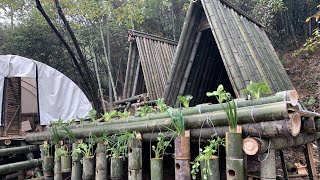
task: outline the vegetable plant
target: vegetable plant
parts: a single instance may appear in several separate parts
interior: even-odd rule
[[[156,146],[153,145],[152,148],[152,152],[153,150],[155,154],[155,158],[160,159],[158,158],[163,158],[164,154],[165,156],[165,149],[166,151],[167,147],[171,147],[171,143],[170,145],[171,140],[167,141],[165,141],[165,134],[163,133],[159,133],[159,134],[157,138],[158,142]]]
[[[77,144],[77,145],[76,149],[72,151],[72,156],[74,157],[78,157],[80,153],[81,155],[82,153],[83,158],[92,158],[94,154],[93,150],[94,142],[92,134],[90,134],[88,141],[88,143],[81,143]]]
[[[130,112],[126,110],[123,111],[125,112],[120,113],[122,112],[118,112],[118,114],[120,117],[121,118],[126,119],[130,114]]]
[[[166,112],[168,108],[169,107],[165,104],[164,99],[165,98],[161,98],[156,100],[157,110],[161,113]]]
[[[71,154],[66,146],[61,146],[61,147],[56,149],[55,151],[55,155],[58,157],[65,156],[67,156]]]
[[[172,108],[168,109],[168,112],[171,117],[172,123],[173,128],[175,132],[178,136],[184,136],[185,132],[185,123],[184,118],[180,109],[178,110],[176,110]]]
[[[185,95],[187,96],[179,96],[177,97],[179,102],[181,102],[185,108],[189,108],[190,101],[192,100],[193,96],[189,95]]]
[[[250,95],[251,97],[252,95],[254,99],[258,99],[262,96],[261,95],[271,94],[271,90],[269,85],[263,81],[257,83],[250,81],[250,83],[246,88],[244,91],[246,93]]]
[[[113,158],[124,158],[128,156],[127,149],[128,151],[128,141],[134,138],[135,136],[135,132],[132,133],[128,132],[121,132],[114,134],[110,137],[107,138],[108,143],[107,144],[107,152],[110,152],[109,156]]]
[[[213,157],[220,145],[226,146],[225,145],[225,140],[224,138],[220,138],[215,135],[214,134],[210,140],[208,140],[209,144],[209,145],[204,148],[204,150],[200,149],[200,151],[199,155],[195,158],[193,162],[191,162],[192,168],[191,172],[192,178],[192,179],[196,179],[196,176],[199,171],[200,162],[203,161],[204,161],[205,167],[201,167],[205,174],[203,174],[204,179],[207,179],[208,175],[212,175],[212,173],[210,170],[210,162],[209,160]]]
[[[48,144],[43,144],[42,148],[43,147],[45,157],[50,157],[50,145]]]
[[[89,116],[92,122],[94,122],[97,118],[97,111],[93,109],[89,111]]]
[[[115,110],[112,110],[112,111],[104,113],[103,115],[103,119],[107,122],[111,119],[116,117],[118,114],[119,113]]]
[[[216,91],[211,92],[207,92],[206,95],[209,97],[215,96],[221,105],[223,109],[226,114],[228,122],[230,129],[231,132],[236,132],[237,124],[238,120],[237,113],[237,107],[235,102],[230,93],[225,91],[223,85],[219,85]],[[223,102],[226,101],[226,102],[224,105]]]
[[[156,111],[150,106],[145,105],[143,106],[138,108],[137,110],[140,114],[141,117],[143,117],[147,115],[147,114]]]

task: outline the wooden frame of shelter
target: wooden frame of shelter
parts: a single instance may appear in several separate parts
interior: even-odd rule
[[[194,97],[190,105],[194,105],[212,101],[213,102],[214,98],[210,99],[205,96],[206,92],[216,89],[219,84],[223,84],[227,91],[234,93],[235,97],[240,98],[246,97],[243,91],[251,81],[255,82],[264,81],[270,85],[273,93],[286,90],[294,89],[292,84],[281,63],[273,47],[264,30],[264,26],[257,22],[246,14],[225,0],[198,0],[191,3],[187,13],[182,31],[168,79],[163,96],[168,105],[175,105],[177,95],[185,95],[189,94]]]
[[[177,42],[157,36],[133,30],[129,30],[128,36],[128,40],[130,44],[127,67],[124,90],[123,93],[123,100],[140,94],[147,93],[150,100],[155,100],[162,97],[162,93],[163,93],[166,82],[169,76],[170,71],[173,58],[177,44]]]

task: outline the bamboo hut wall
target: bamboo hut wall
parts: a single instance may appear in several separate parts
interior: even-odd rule
[[[258,82],[259,81],[265,81],[270,85],[273,93],[280,91],[289,90],[294,88],[277,55],[261,24],[257,22],[225,0],[203,0],[195,2],[191,2],[185,20],[183,29],[175,55],[173,65],[170,71],[170,75],[163,95],[167,103],[171,105],[175,103],[177,96],[190,93],[196,95],[195,101],[201,102],[207,100],[202,95],[207,87],[211,86],[203,84],[199,86],[200,82],[194,80],[194,85],[191,76],[185,86],[184,84],[186,71],[188,71],[188,57],[192,56],[192,48],[195,43],[197,32],[202,32],[209,27],[213,35],[212,39],[216,42],[223,64],[220,63],[220,68],[224,65],[226,72],[223,76],[227,75],[231,84],[236,97],[245,97],[243,91],[250,81]],[[190,86],[199,89],[197,94],[194,89],[190,91]],[[201,39],[199,49],[202,43],[207,43],[205,39]],[[195,61],[192,68],[199,68]],[[208,74],[208,71],[201,71],[200,74]],[[210,82],[215,81],[215,77],[211,77]],[[228,81],[228,78],[223,78],[223,81]],[[206,52],[212,52],[212,49]],[[204,54],[202,58],[206,58]]]
[[[128,98],[135,95],[143,93],[148,93],[149,99],[154,100],[162,97],[163,92],[165,84],[168,78],[177,42],[171,40],[141,32],[133,30],[129,30],[129,34],[130,48],[129,53],[124,92],[124,98]]]

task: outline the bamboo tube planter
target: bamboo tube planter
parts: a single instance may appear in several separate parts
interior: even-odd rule
[[[56,152],[55,154],[54,159],[54,180],[62,180],[61,164],[61,157],[57,156]],[[56,144],[55,146],[55,150],[58,150],[56,149],[60,148],[61,145],[60,144]]]
[[[45,152],[43,148],[43,145],[40,145],[40,149],[41,155],[42,165],[43,175],[46,180],[53,179],[54,173],[53,168],[54,170],[54,160],[52,156],[47,156],[46,157]]]
[[[175,179],[178,180],[191,180],[190,163],[190,157],[191,159],[190,150],[190,132],[188,131],[187,130],[185,136],[178,136],[176,137],[174,142],[175,154]]]
[[[93,157],[89,157],[87,158],[83,157],[82,162],[83,160],[83,170],[82,179],[85,180],[90,180],[94,179],[95,172],[94,159]]]
[[[107,166],[106,149],[106,145],[101,143],[99,143],[97,144],[96,155],[96,174],[95,179],[98,180],[103,180],[107,179],[107,170],[108,172]]]
[[[72,167],[71,176],[71,180],[77,180],[82,178],[82,166],[80,161],[81,157],[81,154],[77,155],[79,156],[72,156]],[[79,143],[74,143],[72,144],[72,148],[74,151],[77,147],[77,144]]]
[[[72,163],[72,159],[70,155],[65,155],[67,156],[61,156],[61,172],[64,173],[70,173],[71,171]]]
[[[123,168],[123,159],[121,157],[117,158],[113,158],[112,156],[111,160],[111,164],[110,177],[112,180],[122,180],[123,178],[123,173],[124,175]]]
[[[136,138],[129,140],[128,145],[128,180],[142,180],[142,143],[140,139]]]
[[[237,127],[237,132],[226,132],[226,169],[227,179],[230,180],[244,180],[244,167],[243,162],[242,143],[242,138],[241,127]]]
[[[219,158],[216,156],[212,156],[208,161],[208,166],[205,165],[206,161],[202,161],[200,162],[201,178],[203,180],[220,180],[220,175],[219,162]],[[205,170],[204,172],[204,168],[205,168],[208,167],[211,174],[207,174]],[[203,176],[206,175],[206,178]]]
[[[272,180],[276,179],[276,164],[275,149],[269,149],[269,151],[263,154],[261,162],[261,175],[260,175],[262,180]]]
[[[163,180],[163,159],[161,158],[152,158],[150,161],[150,166],[151,166],[150,170],[151,176],[151,180]]]
[[[34,160],[30,160],[14,163],[4,165],[0,165],[0,175],[5,174],[16,172],[20,170],[24,170],[33,168],[37,167],[41,165],[41,160],[39,159],[32,159]]]

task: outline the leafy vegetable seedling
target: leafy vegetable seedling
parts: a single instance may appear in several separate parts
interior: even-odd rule
[[[179,96],[177,97],[179,102],[181,102],[185,108],[189,108],[190,101],[194,98],[192,97],[194,96],[188,95],[184,96]]]
[[[271,90],[269,85],[262,81],[257,83],[255,83],[251,81],[250,82],[250,83],[244,91],[246,93],[252,96],[253,96],[254,99],[258,99],[262,96],[261,95],[271,94]],[[248,99],[250,99],[249,97]]]

